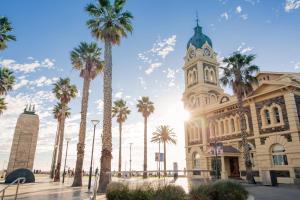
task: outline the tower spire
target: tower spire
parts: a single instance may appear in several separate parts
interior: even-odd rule
[[[197,28],[199,25],[199,20],[198,15],[198,11],[196,11],[196,22]]]

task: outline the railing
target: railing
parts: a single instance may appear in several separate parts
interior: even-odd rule
[[[18,178],[14,181],[2,189],[0,191],[0,195],[2,192],[1,199],[2,200],[4,200],[5,194],[6,189],[15,184],[17,184],[16,192],[15,193],[15,198],[13,199],[17,200],[18,193],[19,189],[19,185],[25,183],[26,179],[25,177],[20,177]]]
[[[92,195],[90,196],[90,200],[96,200],[97,193],[98,185],[100,174],[98,171],[95,176],[94,185],[92,189]]]

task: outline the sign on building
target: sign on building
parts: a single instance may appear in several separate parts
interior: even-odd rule
[[[164,161],[164,153],[155,153],[155,160],[156,162],[160,161],[160,162]],[[159,155],[160,155],[160,156],[159,157]]]
[[[210,154],[213,155],[222,155],[223,153],[223,143],[219,142],[212,142],[214,143],[210,143]]]

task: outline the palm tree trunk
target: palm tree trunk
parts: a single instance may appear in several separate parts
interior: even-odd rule
[[[105,53],[104,57],[105,61],[104,74],[103,91],[104,95],[104,100],[103,123],[103,128],[102,149],[102,153],[100,161],[101,165],[98,192],[102,193],[106,192],[107,186],[111,180],[111,170],[112,148],[112,134],[111,136],[112,112],[112,46],[109,40],[105,40]]]
[[[147,178],[147,117],[144,117],[144,158],[143,173],[143,178]]]
[[[164,140],[164,176],[167,176],[166,165],[166,143]]]
[[[58,121],[57,124],[57,129],[56,134],[54,147],[53,151],[52,160],[50,172],[50,178],[53,179],[54,177],[55,167],[57,154],[57,150],[59,139],[59,133],[60,121]]]
[[[82,186],[82,171],[84,156],[85,141],[86,131],[86,122],[88,106],[89,92],[90,85],[90,81],[91,81],[87,74],[84,75],[83,92],[81,108],[81,120],[79,132],[79,138],[77,146],[77,156],[75,172],[72,187]]]
[[[121,164],[122,160],[121,162],[122,154],[122,148],[121,150],[122,142],[122,123],[119,123],[119,156],[118,171],[118,177],[121,177]]]
[[[60,180],[60,173],[61,165],[63,150],[64,133],[65,121],[65,111],[66,107],[63,103],[62,107],[61,122],[59,130],[59,148],[57,160],[57,163],[55,171],[54,182],[59,182]]]
[[[250,183],[255,183],[255,181],[252,172],[252,164],[250,158],[250,154],[248,142],[247,137],[245,114],[243,106],[242,96],[238,95],[238,112],[240,120],[241,128],[241,133],[242,145],[243,149],[246,172],[246,180]]]

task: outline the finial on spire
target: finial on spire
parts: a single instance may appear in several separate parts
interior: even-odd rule
[[[198,11],[196,11],[196,25],[199,26]]]

